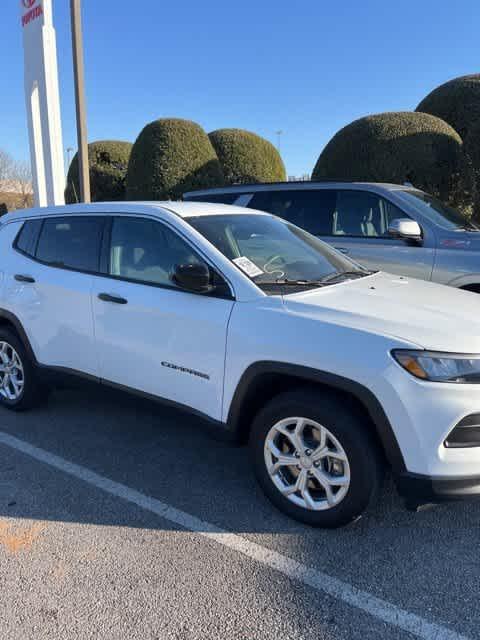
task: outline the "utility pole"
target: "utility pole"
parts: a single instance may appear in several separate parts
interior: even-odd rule
[[[67,157],[67,172],[69,168],[71,163],[71,161],[72,153],[74,149],[71,147],[67,147],[66,151]]]
[[[283,133],[283,131],[282,130],[278,130],[277,132],[276,130],[277,140],[277,149],[280,154],[281,151],[281,137]]]
[[[80,195],[80,201],[86,203],[91,202],[90,185],[88,151],[85,92],[84,79],[84,64],[82,30],[81,13],[81,0],[71,0],[71,21],[73,52],[73,59],[75,86],[78,148]]]

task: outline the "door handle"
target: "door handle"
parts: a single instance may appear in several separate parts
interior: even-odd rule
[[[26,283],[35,283],[35,279],[33,277],[25,275],[20,274],[16,274],[14,277],[16,281]]]
[[[349,254],[349,250],[347,248],[343,247],[336,247],[334,248],[344,254]]]
[[[99,295],[98,293],[98,298],[103,301],[108,302],[119,304],[123,305],[129,303],[128,302],[125,298],[118,296],[105,293],[100,293]]]

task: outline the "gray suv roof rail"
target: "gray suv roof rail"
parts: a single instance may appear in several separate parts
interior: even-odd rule
[[[369,184],[388,185],[392,184],[387,182],[340,179],[318,179],[309,181],[307,180],[285,181],[248,183],[240,183],[229,185],[222,187],[217,187],[202,189],[198,189],[185,192],[184,196],[202,193],[209,193],[213,192],[220,193],[227,192],[232,190],[258,188],[259,187],[269,187],[290,185],[294,186],[299,185],[306,186],[304,185],[329,184],[336,184],[340,183],[345,184],[358,184],[367,185]]]

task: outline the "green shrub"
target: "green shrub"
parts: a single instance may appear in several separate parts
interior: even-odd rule
[[[312,179],[346,179],[350,180],[388,182],[401,184],[408,182],[453,204],[462,205],[466,196],[463,172],[463,146],[461,138],[449,125],[438,118],[423,113],[397,112],[368,116],[355,121],[340,130],[330,141],[320,155],[312,175]]]
[[[178,199],[188,190],[221,186],[224,181],[219,161],[207,135],[199,125],[190,121],[179,119],[159,119],[147,125],[139,135],[132,150],[127,175],[127,198],[131,200],[154,199],[152,200]]]
[[[421,101],[416,110],[418,112],[429,113],[442,119],[455,129],[464,140],[471,127],[480,120],[480,74],[474,74],[453,79],[435,89]]]
[[[218,156],[227,184],[285,181],[286,177],[285,167],[278,151],[269,141],[251,132],[239,129],[219,129],[209,134],[210,140]]]
[[[88,145],[89,166],[91,189],[91,201],[117,201],[125,199],[125,181],[128,163],[132,147],[132,143],[121,141],[106,140],[93,142]],[[80,197],[78,154],[75,154],[68,171],[65,199],[67,203],[74,203],[79,201]]]
[[[465,154],[473,177],[472,202],[472,214],[476,221],[480,223],[480,120],[470,128],[464,142]]]

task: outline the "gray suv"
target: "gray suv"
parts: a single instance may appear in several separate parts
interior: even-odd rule
[[[266,211],[281,217],[307,230],[367,267],[436,282],[474,291],[480,292],[480,228],[455,210],[428,194],[409,186],[378,183],[329,182],[287,182],[283,183],[244,185],[190,192],[184,195],[184,200],[231,204]]]

